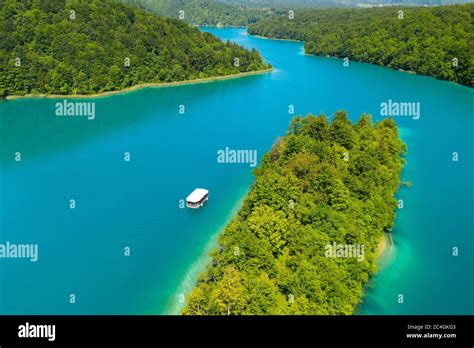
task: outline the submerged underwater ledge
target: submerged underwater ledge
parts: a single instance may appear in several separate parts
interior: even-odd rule
[[[217,246],[211,253],[211,261],[198,279],[195,288],[188,294],[183,310],[184,315],[352,315],[365,294],[364,287],[377,269],[377,262],[387,245],[386,232],[393,228],[397,203],[394,197],[399,187],[401,172],[405,163],[406,146],[400,139],[397,125],[390,117],[374,124],[369,116],[363,115],[355,125],[349,121],[345,111],[337,111],[331,125],[325,116],[296,117],[291,123],[285,136],[277,139],[269,152],[263,157],[261,166],[255,170],[255,181],[241,208],[219,237]]]

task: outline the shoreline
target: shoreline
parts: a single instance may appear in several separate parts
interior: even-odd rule
[[[158,83],[148,83],[135,85],[121,90],[104,92],[95,94],[75,94],[71,95],[43,94],[30,94],[22,96],[18,95],[13,95],[7,96],[0,101],[4,101],[24,99],[84,99],[101,98],[135,91],[148,88],[163,88],[187,85],[208,83],[228,80],[251,76],[263,74],[273,71],[273,67],[267,69],[255,71],[239,73],[230,75],[218,76],[181,81]]]
[[[211,252],[219,246],[219,238],[229,224],[236,215],[242,206],[251,188],[248,188],[243,196],[237,202],[230,212],[225,222],[220,226],[216,230],[210,237],[203,250],[195,261],[191,265],[180,282],[177,291],[177,293],[184,295],[187,297],[191,291],[195,288],[198,283],[199,276],[205,272],[207,267],[211,264],[212,261]],[[175,300],[170,299],[164,310],[164,315],[181,315],[185,304],[181,304]]]
[[[390,238],[390,234],[386,232],[383,232],[378,241],[377,246],[375,250],[375,261],[377,265],[377,271],[369,276],[369,280],[363,286],[363,292],[360,298],[358,304],[354,308],[352,315],[365,315],[360,312],[362,306],[368,294],[368,292],[375,276],[380,272],[381,265],[385,259],[385,255],[386,256],[390,255],[386,252],[388,252],[391,246],[393,246],[392,242]]]
[[[457,82],[440,78],[435,76],[421,74],[415,71],[409,70],[405,70],[401,68],[391,67],[386,66],[374,63],[370,63],[365,61],[351,60],[349,61],[354,62],[368,64],[384,68],[399,72],[405,73],[410,75],[414,75],[432,78],[436,80],[442,81],[469,88],[474,88],[474,87]],[[251,34],[247,32],[248,35],[263,39],[279,41],[299,42],[306,43],[304,40],[286,39],[272,38],[255,34]],[[328,55],[320,55],[306,52],[306,48],[303,53],[308,56],[321,57],[325,58],[344,59],[343,57],[332,56]]]
[[[222,25],[224,26],[220,27],[217,25],[204,25],[194,24],[191,26],[198,28],[209,28],[224,29],[228,28],[232,29],[233,28],[242,29],[249,28],[246,26],[228,25]]]
[[[390,243],[388,233],[384,232],[383,233],[382,235],[379,239],[375,252],[377,261],[379,261],[386,251]]]

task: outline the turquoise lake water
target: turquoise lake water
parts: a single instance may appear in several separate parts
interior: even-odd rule
[[[218,164],[216,158],[219,149],[257,149],[259,157],[269,150],[276,137],[283,135],[292,116],[288,112],[289,105],[295,105],[295,114],[322,113],[331,116],[336,110],[345,109],[354,122],[365,111],[379,121],[380,103],[390,100],[421,103],[420,120],[404,117],[395,118],[409,151],[403,176],[413,187],[400,189],[397,198],[403,199],[404,206],[397,214],[394,241],[380,261],[380,270],[367,287],[367,294],[357,313],[365,314],[474,314],[473,233],[474,90],[460,85],[359,63],[344,67],[341,60],[304,55],[303,43],[268,40],[249,36],[241,29],[205,29],[225,39],[229,39],[247,47],[256,47],[275,68],[272,73],[227,81],[158,89],[147,89],[109,97],[88,100],[96,103],[96,119],[55,117],[55,100],[27,99],[0,103],[0,243],[38,243],[39,260],[0,259],[0,314],[172,314],[179,306],[180,296],[192,286],[197,273],[208,260],[206,256],[217,235],[238,207],[253,182],[252,169],[248,164]],[[210,190],[210,201],[200,210],[180,209],[179,204],[195,187],[204,187]],[[15,152],[21,152],[22,162],[14,162]],[[131,152],[131,162],[124,162],[124,152]],[[69,209],[69,199],[76,199],[76,209]],[[452,256],[452,247],[459,247],[459,256]],[[459,162],[452,161],[453,152],[459,152]],[[397,303],[398,294],[404,294],[404,304]],[[179,113],[179,105],[185,105],[185,115]],[[130,247],[130,256],[124,256],[124,247]],[[70,294],[77,296],[74,304],[69,303]]]

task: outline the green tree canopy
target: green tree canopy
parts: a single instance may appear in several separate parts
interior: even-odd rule
[[[330,125],[325,116],[296,117],[290,125],[287,135],[278,139],[262,161],[263,165],[255,170],[256,180],[241,209],[219,238],[219,247],[212,254],[213,262],[200,277],[198,283],[188,296],[183,313],[188,315],[205,314],[217,315],[240,314],[269,315],[278,314],[351,314],[361,299],[364,285],[376,268],[376,249],[383,232],[392,230],[396,206],[395,194],[399,185],[406,147],[399,139],[398,128],[391,118],[374,125],[368,115],[363,115],[353,126],[345,112],[339,111]],[[334,243],[364,246],[364,257],[360,259],[326,257],[326,247]]]

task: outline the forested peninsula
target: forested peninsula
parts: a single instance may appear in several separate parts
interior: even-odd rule
[[[414,72],[474,87],[474,26],[472,18],[474,17],[474,4],[433,7],[389,7],[366,9],[321,9],[296,11],[292,20],[287,16],[271,16],[250,26],[248,33],[278,39],[292,39],[305,41],[305,51],[310,54],[343,58]]]
[[[353,313],[363,294],[363,287],[376,269],[376,249],[382,235],[393,228],[396,205],[395,194],[399,186],[406,148],[399,138],[398,128],[391,118],[373,125],[370,116],[364,115],[353,125],[344,111],[335,114],[331,124],[324,115],[300,117],[293,119],[286,135],[278,139],[262,160],[262,165],[255,170],[255,182],[238,213],[219,237],[218,246],[212,253],[212,262],[200,276],[197,285],[187,296],[183,315],[276,315],[311,314],[332,315]],[[343,257],[326,253],[334,245],[358,246],[364,250],[362,257]]]
[[[211,78],[264,70],[270,68],[255,49],[250,51],[230,42],[224,43],[210,34],[201,32],[182,21],[165,18],[133,6],[109,0],[89,0],[85,1],[63,0],[30,0],[24,1],[0,0],[0,31],[2,35],[0,42],[0,97],[42,94],[51,95],[86,95],[123,90],[141,84],[157,84]]]

